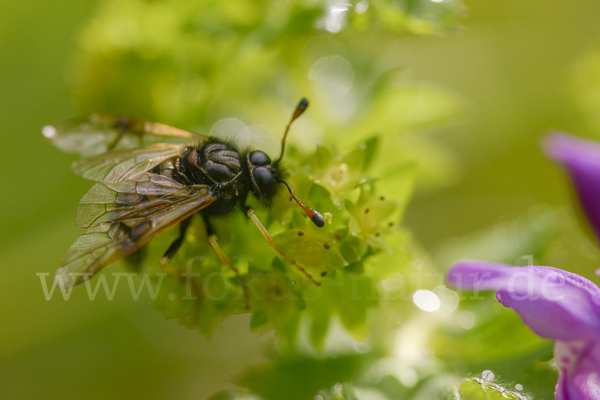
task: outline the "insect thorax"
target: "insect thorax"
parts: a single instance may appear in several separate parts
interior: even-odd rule
[[[206,209],[207,213],[213,215],[223,215],[231,211],[237,203],[245,199],[249,190],[249,181],[247,168],[239,151],[228,145],[214,140],[200,146],[186,149],[177,161],[175,168],[179,171],[174,174],[175,179],[179,178],[181,183],[195,185],[202,184],[207,185],[217,191],[217,198],[213,204]]]

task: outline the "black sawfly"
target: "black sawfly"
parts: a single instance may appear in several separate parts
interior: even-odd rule
[[[169,246],[160,261],[162,267],[166,266],[182,245],[192,216],[199,213],[205,221],[208,240],[221,260],[239,276],[239,273],[219,246],[217,236],[211,226],[211,217],[229,214],[238,206],[251,219],[269,244],[311,281],[317,285],[321,284],[310,273],[279,249],[252,209],[245,205],[249,192],[268,207],[279,184],[285,185],[292,197],[316,226],[323,227],[326,221],[319,212],[303,204],[281,176],[280,163],[284,155],[286,138],[291,125],[308,107],[308,100],[303,98],[296,107],[283,135],[280,156],[273,162],[264,151],[250,149],[240,150],[221,140],[158,123],[103,114],[93,114],[87,117],[43,128],[43,134],[57,147],[65,152],[79,154],[82,158],[73,164],[73,171],[83,177],[97,182],[81,200],[77,210],[76,225],[86,230],[67,251],[56,274],[65,289],[80,284],[109,265],[134,254],[156,236],[172,227],[180,225],[179,237]]]

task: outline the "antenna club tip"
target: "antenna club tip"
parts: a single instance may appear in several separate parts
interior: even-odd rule
[[[302,109],[306,109],[308,107],[309,103],[307,98],[303,97],[300,101],[298,105],[298,108]]]
[[[318,227],[320,228],[324,226],[325,225],[325,221],[323,216],[318,212],[315,211],[315,214],[311,217],[311,221]]]

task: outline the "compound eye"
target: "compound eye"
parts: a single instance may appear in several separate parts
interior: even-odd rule
[[[269,194],[273,192],[275,188],[275,183],[273,175],[267,168],[263,167],[258,167],[253,169],[253,176],[258,186],[265,194]]]
[[[267,165],[271,163],[271,161],[267,155],[264,152],[260,151],[256,151],[251,153],[249,158],[250,162],[254,165],[262,166]]]

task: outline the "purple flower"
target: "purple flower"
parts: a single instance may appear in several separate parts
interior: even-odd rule
[[[570,135],[559,133],[553,133],[548,135],[544,143],[544,150],[549,157],[561,163],[566,168],[577,191],[582,206],[597,236],[600,238],[600,143],[588,140],[580,139]]]
[[[472,291],[495,290],[498,301],[517,312],[525,323],[538,335],[547,339],[555,340],[554,357],[560,372],[555,394],[555,400],[585,400],[600,399],[600,288],[590,281],[578,275],[555,268],[538,266],[516,267],[490,262],[469,260],[459,262],[452,266],[447,275],[448,283],[456,288]]]

